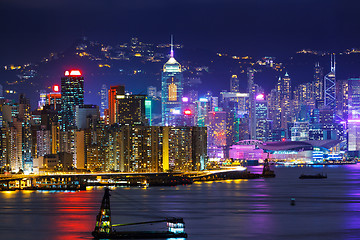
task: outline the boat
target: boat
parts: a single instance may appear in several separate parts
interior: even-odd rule
[[[262,173],[262,177],[267,178],[272,178],[276,177],[276,175],[274,171],[270,169],[269,160],[267,157],[264,161],[263,171]]]
[[[325,175],[323,174],[317,173],[319,174],[309,175],[301,174],[299,177],[299,179],[322,179],[327,178],[327,177],[326,173]]]
[[[91,235],[96,239],[148,239],[175,238],[187,238],[187,235],[184,230],[185,226],[183,218],[177,218],[173,217],[160,220],[133,223],[117,224],[112,224],[111,220],[110,199],[110,190],[107,188],[105,188],[105,192],[102,201],[101,207],[96,219],[95,228]],[[146,224],[158,223],[161,222],[166,222],[168,230],[166,231],[118,231],[113,228],[118,227],[124,226]]]

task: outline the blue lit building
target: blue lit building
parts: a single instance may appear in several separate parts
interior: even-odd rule
[[[360,150],[360,78],[352,78],[348,80],[349,93],[348,98],[348,150],[350,154],[350,155],[359,156]]]
[[[162,92],[161,96],[162,100],[162,124],[165,126],[175,126],[181,123],[183,113],[182,112],[183,80],[183,76],[181,66],[174,58],[173,49],[171,49],[170,59],[167,61],[163,67],[162,78]]]

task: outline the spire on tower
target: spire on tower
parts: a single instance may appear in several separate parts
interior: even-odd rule
[[[174,57],[173,44],[173,35],[171,35],[171,42],[170,47],[171,45],[170,57],[174,58],[172,57]]]

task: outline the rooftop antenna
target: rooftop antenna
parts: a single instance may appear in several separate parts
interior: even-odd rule
[[[170,57],[173,58],[174,57],[173,44],[173,35],[171,35],[171,42],[170,47],[171,45]]]

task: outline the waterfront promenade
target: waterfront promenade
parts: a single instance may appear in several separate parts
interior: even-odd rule
[[[58,172],[42,174],[32,174],[28,175],[20,174],[4,174],[0,175],[0,190],[81,190],[85,190],[87,186],[173,186],[181,184],[190,184],[194,181],[217,180],[251,178],[256,178],[261,177],[257,174],[255,175],[247,172],[246,168],[240,167],[217,170],[170,173],[126,173],[122,172],[110,173],[76,173]]]

